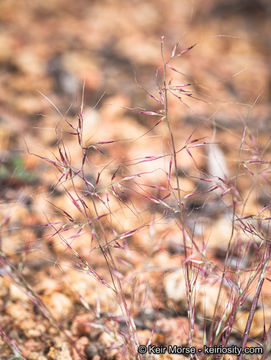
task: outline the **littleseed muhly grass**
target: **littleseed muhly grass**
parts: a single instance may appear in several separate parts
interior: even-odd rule
[[[179,267],[184,271],[186,300],[185,308],[189,323],[187,344],[193,347],[198,325],[202,327],[202,345],[228,345],[236,336],[236,318],[245,305],[249,304],[250,310],[244,331],[238,334],[242,348],[256,340],[249,337],[256,309],[259,304],[264,283],[271,280],[267,277],[270,254],[269,222],[271,218],[270,214],[264,215],[270,210],[267,204],[255,214],[247,215],[247,207],[258,180],[268,181],[270,162],[264,159],[269,144],[261,151],[256,139],[246,126],[239,137],[241,145],[236,153],[236,176],[230,175],[223,152],[215,139],[204,136],[194,137],[193,131],[180,146],[170,110],[170,95],[179,100],[182,108],[187,109],[185,98],[191,98],[197,101],[206,101],[193,95],[193,83],[187,82],[174,84],[170,74],[182,74],[172,63],[173,59],[180,58],[193,49],[194,45],[180,51],[177,44],[168,56],[163,36],[161,42],[162,63],[156,74],[161,79],[156,92],[145,90],[148,97],[159,106],[158,110],[135,108],[126,108],[136,114],[155,119],[151,127],[136,139],[101,139],[93,143],[84,141],[84,98],[76,121],[69,120],[54,106],[69,130],[65,135],[73,137],[80,150],[80,159],[73,159],[62,135],[57,141],[58,151],[52,158],[35,154],[40,158],[54,167],[58,176],[54,189],[61,188],[75,209],[77,214],[69,208],[60,208],[52,203],[53,207],[61,214],[61,220],[51,219],[47,224],[70,255],[74,267],[92,277],[99,283],[111,290],[122,314],[113,318],[116,323],[125,324],[125,332],[120,325],[118,332],[120,336],[116,345],[124,358],[142,360],[143,356],[137,353],[139,341],[131,303],[125,289],[125,276],[120,269],[121,263],[115,251],[127,253],[131,239],[149,229],[150,233],[157,223],[171,219],[178,232],[178,240],[181,244],[182,262]],[[200,213],[209,210],[222,203],[224,211],[230,219],[231,229],[224,252],[222,264],[217,265],[209,256],[208,241],[203,231],[199,237],[194,230]],[[168,130],[167,152],[156,155],[146,153],[143,157],[125,159],[116,164],[115,159],[110,159],[110,147],[124,143],[131,143],[147,136],[165,122]],[[28,297],[48,320],[63,334],[82,360],[87,356],[75,346],[74,341],[46,306],[5,254],[1,253],[0,260],[3,271],[12,281],[23,289]],[[72,242],[88,231],[91,250],[99,249],[107,268],[108,276],[101,275],[91,263],[91,258],[81,254]],[[116,214],[116,202],[121,210],[127,211],[138,219],[142,217],[138,203],[146,213],[152,208],[160,214],[154,221],[152,216],[147,216],[135,226],[120,231],[112,224]],[[207,285],[219,283],[212,315],[207,317],[207,311],[199,312],[199,300],[200,286],[204,287],[204,280]],[[184,153],[191,159],[196,175],[191,175],[190,179],[202,185],[197,189],[184,193],[182,181],[184,177],[179,175],[182,165],[179,161],[179,153]],[[161,184],[144,182],[145,175],[155,175],[157,161],[163,159],[166,164],[162,170],[165,181]],[[207,170],[199,167],[193,153],[194,148],[206,148]],[[93,154],[98,154],[104,161],[91,180],[89,176]],[[250,176],[251,186],[245,197],[238,186],[242,176]],[[23,358],[17,346],[2,329],[0,334],[13,350],[16,356]],[[264,339],[256,342],[268,350],[270,346],[270,329],[264,333]],[[147,163],[154,166],[151,170],[139,169]],[[206,218],[215,217],[215,210],[208,212]],[[82,297],[78,295],[88,312],[89,306]],[[96,315],[100,319],[100,306],[97,301]],[[147,343],[151,343],[154,332],[154,327]],[[222,295],[226,291],[229,298],[225,301]],[[69,239],[66,235],[69,230],[74,231]],[[255,293],[251,296],[251,290],[256,283]],[[247,258],[247,262],[240,262],[239,258]]]

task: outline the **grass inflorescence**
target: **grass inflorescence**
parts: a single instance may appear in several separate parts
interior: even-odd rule
[[[51,201],[57,218],[49,219],[47,225],[51,232],[49,238],[43,240],[48,244],[60,243],[71,267],[93,278],[110,292],[118,308],[115,314],[101,313],[99,295],[95,309],[79,294],[79,298],[86,311],[93,315],[91,326],[101,328],[115,339],[115,344],[108,348],[108,352],[116,350],[125,359],[148,359],[137,352],[140,341],[137,315],[153,303],[153,311],[158,310],[155,286],[146,284],[142,280],[148,273],[159,272],[162,278],[181,269],[179,283],[184,279],[180,294],[164,294],[168,299],[160,299],[178,315],[183,315],[179,307],[184,308],[188,324],[187,338],[180,345],[195,346],[227,346],[238,340],[241,347],[258,346],[265,348],[265,354],[256,359],[267,359],[270,348],[270,324],[263,323],[260,335],[250,336],[255,314],[265,308],[261,298],[264,284],[269,281],[270,241],[269,237],[270,205],[266,204],[254,214],[248,214],[248,205],[257,184],[262,181],[268,183],[270,161],[265,160],[269,142],[262,150],[246,125],[240,135],[235,160],[235,176],[229,175],[220,143],[215,139],[216,126],[210,127],[212,133],[199,129],[192,131],[183,141],[177,130],[178,126],[171,113],[171,97],[180,101],[180,111],[187,111],[186,97],[195,102],[206,101],[193,95],[193,83],[177,83],[171,78],[172,74],[183,75],[171,62],[186,55],[195,45],[179,51],[177,44],[168,56],[163,36],[161,42],[162,63],[156,74],[158,87],[155,93],[146,90],[146,94],[154,103],[154,109],[125,108],[136,116],[155,119],[146,132],[137,137],[117,138],[103,138],[93,142],[84,136],[86,123],[83,102],[76,121],[61,117],[66,127],[57,138],[57,152],[52,157],[35,155],[56,169],[57,179],[51,192],[60,189],[69,201],[71,207],[62,207]],[[18,287],[22,288],[27,297],[64,337],[82,360],[88,356],[76,343],[70,333],[53,314],[38,294],[28,283],[19,267],[11,261],[2,250],[0,256],[1,269]],[[159,136],[164,142],[164,152],[134,157],[124,154],[118,159],[112,155],[114,147],[124,151],[152,135]],[[216,227],[216,219],[219,215],[224,221],[227,235],[217,239],[217,248],[222,254],[219,260],[214,257],[215,250],[207,232],[208,226]],[[155,266],[152,259],[161,251],[169,250],[170,245],[174,254],[179,253],[179,265]],[[0,326],[0,333],[18,358],[25,358],[16,345]],[[204,168],[198,164],[194,151],[201,149],[208,163]],[[151,334],[146,344],[159,341],[155,334],[158,330],[154,321],[150,328]],[[181,159],[183,155],[190,159],[191,174],[185,172]],[[245,193],[239,185],[244,177],[249,178],[251,188]],[[102,257],[106,272],[97,270],[97,260],[92,257]],[[75,244],[81,237],[87,239],[83,250]],[[131,260],[133,250],[140,251],[140,261]],[[187,179],[197,186],[187,191],[184,184]],[[115,328],[100,322],[103,317],[115,323]],[[242,327],[238,324],[246,309],[247,317]],[[195,359],[216,359],[212,356],[194,355]],[[57,251],[52,251],[57,265],[61,266]],[[77,158],[72,158],[70,146],[77,149]],[[173,232],[173,245],[167,242]],[[243,353],[239,359],[246,359]]]

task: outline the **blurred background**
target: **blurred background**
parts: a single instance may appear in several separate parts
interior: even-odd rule
[[[30,283],[35,285],[37,293],[45,295],[44,301],[50,305],[46,291],[68,296],[56,300],[55,309],[65,318],[59,309],[72,299],[71,292],[62,281],[64,270],[57,272],[56,264],[60,265],[59,253],[65,258],[67,249],[45,236],[46,247],[41,240],[48,230],[40,225],[62,217],[52,205],[68,210],[75,217],[76,211],[66,199],[63,189],[53,189],[57,181],[56,171],[30,153],[49,158],[56,152],[60,139],[64,139],[74,166],[80,163],[81,150],[65,131],[69,128],[65,119],[76,125],[81,106],[84,106],[84,141],[86,145],[100,141],[137,138],[137,142],[129,141],[117,142],[110,147],[104,147],[104,156],[93,151],[86,176],[89,182],[93,184],[102,170],[100,183],[105,184],[122,162],[169,153],[170,145],[166,124],[162,123],[149,133],[157,120],[126,109],[139,107],[148,110],[160,110],[147,92],[158,95],[157,85],[161,79],[161,58],[160,39],[164,34],[166,58],[170,56],[173,47],[179,42],[179,51],[196,44],[193,49],[170,63],[180,72],[169,71],[168,76],[176,84],[190,83],[194,98],[169,99],[170,115],[177,147],[183,146],[188,137],[198,138],[206,135],[208,141],[215,140],[220,144],[222,161],[229,167],[229,176],[235,177],[238,165],[238,157],[244,126],[248,129],[242,159],[270,160],[271,68],[271,0],[66,0],[0,0],[0,249],[23,268]],[[267,180],[269,169],[261,181],[243,169],[237,186],[244,200],[244,215],[257,212],[271,200],[270,186]],[[116,209],[115,223],[110,224],[113,235],[138,228],[158,212],[158,207],[143,209],[142,201],[127,191],[121,199],[126,203],[131,197],[137,209],[136,216],[131,216],[123,205]],[[183,197],[196,189],[194,176],[207,169],[207,155],[202,146],[191,150],[194,158],[182,153],[178,154]],[[134,253],[132,271],[142,259],[142,250],[156,244],[157,238],[170,241],[179,237],[168,222],[171,214],[165,214],[166,221],[150,242],[150,234],[136,238],[136,246],[142,247],[139,256]],[[164,170],[169,168],[163,158],[160,162],[142,164],[140,171],[154,171],[144,177],[145,184],[167,184]],[[96,280],[86,287],[86,278],[80,280],[77,273],[66,278],[68,285],[77,286],[92,307],[96,306],[96,301],[87,289],[97,289]],[[180,250],[164,251],[161,246],[153,265],[162,267],[172,262],[172,253],[176,253],[175,266],[180,264]],[[219,246],[217,238],[228,241],[232,225],[223,222],[209,242],[213,246]],[[90,256],[90,240],[88,235],[73,242],[77,250],[86,257]],[[98,256],[90,259],[102,273],[105,267]],[[4,327],[9,325],[10,317],[17,319],[17,309],[13,310],[5,319]],[[13,289],[8,295],[16,302],[22,295]],[[189,210],[197,212],[203,203],[195,201]],[[102,287],[100,295],[107,311],[108,302]],[[256,183],[260,184],[255,196],[250,196],[250,191]],[[155,300],[158,307],[163,307],[160,292]],[[64,269],[69,271],[73,263],[69,262]],[[42,271],[48,264],[53,265],[48,271]],[[130,167],[132,173],[139,171],[136,167]],[[161,281],[159,273],[156,281],[160,285]],[[70,304],[66,313],[72,314]],[[5,286],[11,289],[10,280]],[[153,291],[161,291],[154,285]],[[130,175],[128,171],[121,176]]]
[[[147,1],[135,0],[128,1],[122,0],[32,1],[0,0],[0,155],[2,164],[0,168],[1,192],[2,200],[7,196],[7,189],[11,186],[24,186],[26,180],[33,184],[38,176],[32,173],[37,161],[26,154],[26,143],[34,153],[42,153],[56,145],[56,130],[63,116],[74,118],[81,108],[83,83],[85,87],[84,101],[86,124],[86,137],[107,140],[111,137],[124,137],[132,132],[142,135],[154,122],[136,114],[127,114],[123,107],[139,107],[153,110],[158,107],[144,91],[157,92],[156,70],[161,66],[160,37],[165,34],[165,45],[169,55],[177,41],[181,50],[197,43],[190,52],[172,63],[182,74],[172,73],[181,83],[189,82],[194,96],[201,100],[184,99],[187,105],[177,104],[176,98],[170,100],[170,115],[176,126],[177,138],[182,131],[181,141],[201,123],[201,129],[213,129],[214,122],[224,141],[227,128],[240,134],[236,139],[236,149],[239,145],[242,129],[245,125],[265,137],[270,129],[270,107],[271,77],[270,72],[271,48],[270,25],[271,5],[269,0],[204,0],[204,6],[201,0],[154,0]],[[232,144],[230,140],[229,146],[225,145],[225,151],[230,151]],[[96,105],[97,112],[90,111]],[[100,128],[101,133],[95,137]]]
[[[85,107],[93,106],[104,92],[100,107],[110,97],[117,95],[125,95],[133,105],[144,107],[147,98],[136,82],[150,91],[156,87],[155,71],[161,63],[160,48],[160,37],[165,34],[168,51],[179,41],[181,50],[195,43],[198,45],[177,63],[178,67],[194,85],[193,93],[216,105],[215,111],[219,122],[236,123],[244,113],[234,106],[230,110],[228,104],[235,104],[252,106],[256,102],[261,106],[256,118],[258,128],[263,123],[268,126],[270,86],[270,20],[271,6],[269,0],[207,0],[203,3],[199,0],[146,1],[136,0],[127,1],[115,0],[90,0],[66,1],[62,0],[30,1],[1,0],[0,7],[1,46],[0,51],[1,80],[0,95],[1,117],[1,127],[6,128],[5,141],[11,136],[14,149],[16,133],[21,126],[26,132],[33,131],[36,125],[42,127],[45,116],[56,116],[55,111],[48,101],[44,100],[39,92],[43,93],[64,113],[77,113],[81,100],[82,86],[85,82]],[[200,104],[194,104],[194,111],[200,115],[207,110]],[[179,111],[179,117],[184,120],[188,115],[186,111]]]
[[[158,94],[157,86],[162,76],[155,73],[162,65],[160,43],[161,35],[165,35],[165,53],[168,58],[175,44],[179,42],[179,51],[196,44],[192,50],[170,63],[181,73],[169,72],[168,79],[174,78],[174,83],[192,83],[190,88],[196,99],[182,98],[183,104],[173,97],[169,99],[170,115],[178,148],[194,132],[194,136],[206,136],[213,140],[214,130],[229,165],[231,176],[236,172],[237,156],[245,125],[254,135],[250,145],[254,150],[247,156],[254,156],[261,147],[268,146],[268,132],[271,128],[270,113],[271,74],[270,70],[271,50],[270,24],[271,6],[269,0],[207,0],[203,3],[199,0],[151,0],[147,2],[142,0],[84,0],[70,1],[64,0],[32,1],[0,0],[0,179],[1,211],[3,224],[9,218],[16,228],[44,222],[44,214],[48,207],[38,197],[49,192],[56,182],[56,173],[37,157],[31,156],[29,152],[49,157],[56,150],[59,139],[59,129],[68,130],[64,118],[75,124],[82,102],[84,106],[84,143],[141,136],[155,124],[153,118],[128,111],[127,107],[155,110],[160,109],[147,93]],[[152,134],[152,143],[146,135],[134,144],[118,143],[107,152],[108,158],[121,162],[149,155],[156,156],[169,150],[166,125],[161,123]],[[196,174],[194,161],[181,153],[179,157],[182,168],[180,173],[184,178]],[[88,177],[95,179],[105,160],[93,155]],[[206,169],[206,154],[201,147],[192,150],[199,169]],[[66,145],[71,144],[69,151],[74,163],[80,160],[80,150],[74,146],[74,139],[66,138]],[[246,175],[240,179],[240,191],[250,186]],[[194,185],[190,182],[184,192],[192,191]],[[15,241],[9,253],[16,253]],[[169,166],[162,162],[155,166],[162,167]],[[30,237],[35,239],[37,235],[34,231]],[[266,198],[266,192],[262,193],[258,196]]]
[[[180,71],[167,74],[169,80],[172,76],[179,83],[191,83],[191,90],[196,99],[184,98],[182,104],[174,97],[169,100],[170,114],[178,147],[192,134],[211,137],[216,129],[216,140],[221,141],[221,145],[233,175],[236,168],[238,151],[245,125],[257,137],[251,138],[252,156],[265,144],[269,145],[271,75],[270,71],[271,49],[270,25],[271,5],[269,0],[207,0],[203,2],[199,0],[151,0],[147,2],[139,0],[84,0],[70,1],[64,0],[32,1],[0,0],[0,171],[2,219],[13,217],[15,224],[21,226],[28,222],[33,225],[42,220],[46,206],[39,203],[39,195],[48,192],[56,181],[55,175],[36,157],[30,156],[29,152],[50,157],[59,142],[59,129],[67,129],[64,117],[75,124],[82,102],[84,106],[84,141],[105,141],[143,135],[154,125],[153,118],[127,111],[127,107],[138,107],[149,110],[160,109],[146,92],[156,94],[161,75],[156,75],[157,70],[161,69],[161,54],[160,43],[161,35],[165,35],[165,54],[169,57],[175,44],[179,43],[180,51],[196,43],[194,48],[183,56],[173,60],[172,65]],[[167,131],[164,123],[154,130],[151,146],[148,137],[130,146],[126,143],[114,147],[106,155],[120,162],[150,155],[159,155],[168,151],[168,140],[164,135]],[[182,174],[193,175],[194,161],[189,157],[181,158]],[[198,147],[194,152],[198,168],[206,169],[206,154]],[[95,156],[88,176],[95,178],[101,161]],[[75,162],[80,153],[72,145],[69,152]],[[246,187],[246,176],[241,179],[241,190]],[[257,151],[256,140],[261,145]],[[187,192],[194,187],[189,185]],[[36,195],[33,202],[33,189]]]

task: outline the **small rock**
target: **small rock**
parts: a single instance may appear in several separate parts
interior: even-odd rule
[[[103,355],[105,348],[103,344],[99,342],[95,342],[95,343],[88,344],[85,349],[85,353],[87,357],[88,360],[91,360],[98,356],[98,358]]]
[[[7,278],[0,277],[0,298],[1,298],[5,297],[8,293],[8,288],[9,282]]]
[[[216,302],[219,291],[219,281],[214,282],[213,278],[205,281],[201,281],[198,279],[195,285],[196,289],[194,293],[196,298],[195,298],[198,309],[201,314],[208,317],[212,317],[213,315]],[[181,302],[186,304],[187,300],[186,285],[184,270],[180,269],[165,277],[164,284],[165,290],[168,298],[176,303]],[[219,313],[223,312],[225,307],[228,303],[226,291],[223,289],[221,294],[220,303],[221,304],[218,308]],[[229,308],[230,311],[230,305]]]
[[[263,335],[264,331],[264,324],[268,324],[270,323],[271,315],[271,310],[265,308],[264,310],[260,308],[256,310],[253,318],[251,327],[249,335],[254,338],[254,337],[258,337]],[[249,313],[248,311],[244,312],[239,312],[236,318],[235,324],[234,327],[242,334],[244,333]]]
[[[17,322],[23,322],[29,319],[30,315],[29,313],[22,305],[18,304],[11,303],[6,306],[6,313],[8,314],[15,319],[16,319]]]
[[[157,321],[156,326],[157,327],[162,330],[165,334],[165,343],[168,344],[175,344],[179,346],[181,346],[187,344],[188,340],[189,330],[189,322],[187,318],[183,317],[179,317],[177,318],[164,318],[160,320]]]
[[[59,346],[51,347],[49,352],[47,355],[47,360],[73,360],[70,353],[68,344],[64,342]]]
[[[180,269],[166,276],[164,280],[164,285],[167,296],[169,299],[175,301],[175,302],[186,301],[186,285],[184,273],[184,269]]]
[[[84,353],[86,348],[89,343],[89,339],[85,336],[83,336],[79,338],[76,342],[76,347],[77,351],[78,351],[82,354]]]
[[[11,300],[15,301],[19,300],[24,301],[28,301],[29,299],[28,297],[22,289],[18,286],[14,284],[11,284],[9,290],[9,292]]]
[[[46,305],[49,307],[53,314],[56,319],[59,320],[67,316],[71,313],[73,305],[72,306],[72,301],[65,295],[58,292],[56,292],[51,295],[42,297]]]

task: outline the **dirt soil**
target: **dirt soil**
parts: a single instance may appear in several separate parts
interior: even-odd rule
[[[224,319],[220,340],[231,329],[227,344],[241,347],[251,309],[256,306],[246,346],[264,346],[266,357],[270,348],[271,294],[269,265],[270,173],[271,55],[270,26],[271,6],[269,0],[170,0],[76,0],[20,0],[0,0],[0,337],[0,360],[15,359],[41,360],[46,359],[132,359],[135,343],[203,348],[205,336]],[[164,90],[162,70],[161,35],[164,35],[164,53],[167,60],[178,42],[176,53],[183,53],[172,60],[166,74],[172,90],[168,99],[169,117],[175,142],[177,169],[172,154],[172,141],[159,97]],[[185,355],[173,355],[167,354],[145,355],[144,359],[186,359]],[[187,278],[188,269],[193,274],[189,288]],[[264,359],[263,355],[250,355],[249,359]],[[237,297],[240,306],[232,311]],[[194,300],[187,304],[189,291]],[[217,302],[222,276],[221,297]],[[260,283],[261,295],[257,298]],[[227,359],[237,359],[232,354]]]

